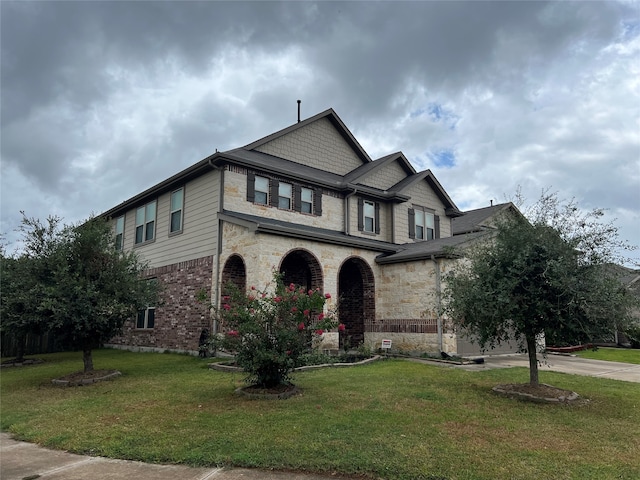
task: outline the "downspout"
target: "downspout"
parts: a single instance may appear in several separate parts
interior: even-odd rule
[[[349,198],[356,194],[357,192],[357,188],[355,187],[350,187],[354,190],[345,196],[344,219],[344,231],[345,235],[349,235],[350,234],[350,230],[349,225],[350,225],[349,204]]]
[[[432,254],[430,259],[434,262],[435,268],[435,277],[436,299],[437,330],[438,334],[438,343],[440,352],[443,352],[443,329],[441,313],[441,281],[440,260],[438,259]]]
[[[215,270],[215,277],[213,287],[213,294],[211,300],[212,305],[218,305],[220,292],[219,282],[220,276],[220,258],[222,251],[222,242],[223,238],[222,231],[222,220],[218,219],[217,240],[217,246]],[[219,202],[218,213],[224,210],[224,167],[213,165],[211,158],[207,161],[213,169],[220,171]],[[216,318],[214,315],[212,322],[212,335],[217,335],[218,331],[218,323]]]

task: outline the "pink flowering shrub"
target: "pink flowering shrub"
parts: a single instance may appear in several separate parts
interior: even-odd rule
[[[284,285],[281,275],[274,273],[275,289],[270,293],[257,291],[252,287],[249,295],[229,285],[228,291],[233,292],[227,297],[223,297],[221,307],[215,311],[224,334],[214,337],[213,342],[215,347],[235,354],[237,364],[247,372],[249,382],[266,388],[287,382],[291,371],[300,364],[300,357],[311,351],[314,339],[324,332],[339,326],[333,314],[323,314],[325,301],[331,296],[316,290],[307,290],[293,284]]]

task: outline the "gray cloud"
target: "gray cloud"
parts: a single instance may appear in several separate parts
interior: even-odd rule
[[[431,168],[462,208],[475,208],[514,192],[519,184],[534,199],[542,188],[552,186],[584,201],[585,206],[604,206],[621,213],[623,235],[640,244],[637,226],[640,144],[638,132],[640,23],[636,2],[43,2],[1,2],[2,232],[14,227],[18,209],[27,208],[40,218],[55,212],[72,222],[106,209],[219,149],[239,146],[296,122],[296,100],[301,98],[304,118],[332,106],[374,158],[401,149],[417,168]],[[433,152],[453,152],[455,164],[446,168],[436,166]],[[428,113],[436,105],[442,114],[439,119]]]

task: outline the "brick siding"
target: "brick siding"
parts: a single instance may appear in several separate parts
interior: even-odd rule
[[[193,352],[197,352],[201,333],[203,329],[211,330],[211,320],[207,305],[199,303],[196,299],[197,292],[204,289],[210,298],[212,279],[213,257],[210,256],[150,269],[145,272],[146,278],[157,278],[161,287],[161,301],[156,308],[154,329],[135,329],[135,318],[125,324],[122,335],[113,338],[109,343],[116,346],[141,347]]]

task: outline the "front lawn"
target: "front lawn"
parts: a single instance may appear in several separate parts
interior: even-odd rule
[[[205,360],[187,356],[104,350],[94,352],[95,369],[119,369],[123,375],[112,381],[76,388],[54,387],[50,380],[82,368],[81,353],[63,353],[40,356],[47,361],[37,366],[3,369],[0,378],[1,428],[23,439],[51,447],[89,454],[151,462],[238,466],[357,474],[386,479],[520,479],[543,478],[590,479],[640,479],[638,456],[640,449],[640,384],[541,371],[541,381],[582,394],[589,402],[566,406],[524,403],[497,396],[489,391],[494,384],[528,381],[528,370],[520,368],[473,372],[394,359],[343,369],[330,368],[294,374],[294,382],[303,389],[303,395],[282,401],[254,401],[234,395],[244,376],[210,370]]]
[[[605,347],[598,347],[596,350],[590,349],[575,352],[576,355],[583,358],[629,363],[634,364],[640,364],[640,350],[638,349],[617,348]]]

